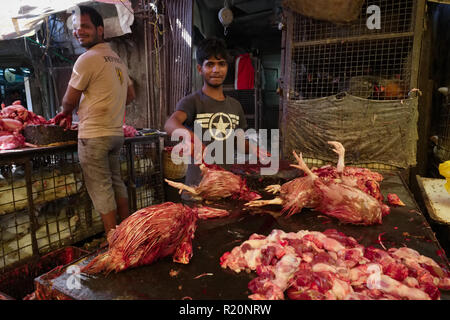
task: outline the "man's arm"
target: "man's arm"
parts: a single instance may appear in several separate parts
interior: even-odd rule
[[[70,85],[68,85],[67,89],[62,101],[63,111],[61,112],[65,115],[72,115],[73,110],[77,107],[78,107],[82,92],[83,91],[74,88]]]
[[[188,132],[190,136],[190,141],[194,141],[194,139],[198,139],[192,131],[186,128],[183,124],[186,120],[187,118],[187,114],[183,111],[175,111],[169,118],[166,122],[164,126],[164,130],[171,136],[175,130],[179,129],[184,130]]]
[[[190,137],[189,142],[191,143],[190,148],[191,155],[193,155],[195,150],[193,145],[197,143],[204,148],[203,144],[195,134],[190,130],[186,128],[183,124],[187,118],[187,114],[183,111],[178,110],[173,113],[166,122],[164,126],[164,129],[170,137],[174,132],[174,131],[178,129],[183,130],[188,133]],[[197,154],[193,157],[197,160],[201,160],[202,156],[199,154]],[[188,143],[188,140],[183,142]]]
[[[79,104],[82,92],[81,90],[76,89],[70,85],[68,85],[66,92],[63,98],[62,104],[63,108],[62,112],[58,113],[52,120],[52,122],[59,126],[63,127],[67,130],[71,128],[72,124],[72,112]]]
[[[164,126],[164,130],[170,135],[177,129],[186,129],[183,125],[187,118],[187,114],[183,111],[175,111],[169,118],[166,122]]]

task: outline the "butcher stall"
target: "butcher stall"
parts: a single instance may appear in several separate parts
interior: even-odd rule
[[[96,212],[86,191],[77,154],[77,145],[75,141],[68,141],[47,146],[29,147],[0,151],[0,275],[1,291],[7,293],[14,284],[3,281],[12,275],[22,273],[16,271],[25,265],[32,266],[49,253],[83,241],[103,232],[103,225],[100,214]],[[127,137],[121,152],[121,173],[128,190],[130,212],[164,201],[164,194],[162,182],[161,151],[164,142],[161,134],[156,133],[144,136]]]
[[[261,265],[246,272],[236,272],[236,267],[232,268],[232,261],[228,258],[236,254],[232,249],[249,242],[248,250],[252,249],[251,242],[247,239],[268,239],[276,235],[293,236],[310,232],[323,233],[338,239],[343,243],[348,240],[366,247],[366,252],[376,252],[374,256],[388,250],[394,256],[396,252],[417,252],[418,256],[428,257],[434,260],[436,270],[449,270],[449,263],[443,250],[403,180],[397,173],[385,173],[381,187],[384,197],[389,193],[396,193],[406,206],[390,206],[390,214],[384,217],[382,223],[368,226],[345,224],[336,219],[307,208],[289,217],[280,213],[280,207],[276,205],[256,208],[245,206],[243,201],[229,199],[203,202],[204,205],[229,211],[229,215],[206,220],[199,220],[192,244],[193,255],[188,264],[174,263],[171,257],[162,258],[150,264],[118,272],[90,274],[81,271],[97,257],[105,253],[105,249],[86,255],[75,261],[36,278],[34,299],[74,299],[78,300],[97,299],[191,299],[197,300],[248,299],[263,276],[262,267],[264,259],[258,260],[256,251],[254,257]],[[285,168],[276,175],[265,178],[254,173],[245,175],[248,185],[267,199],[272,196],[263,190],[268,184],[281,183],[291,180],[296,173],[291,169]],[[405,286],[396,281],[387,285],[392,298],[402,299],[415,298],[428,298],[422,295],[416,296],[418,290],[410,288],[404,292]],[[262,252],[262,256],[275,266],[281,266],[283,253],[278,256],[275,250],[270,254],[267,250]],[[450,299],[450,291],[429,291],[431,298]],[[285,293],[284,298],[295,298],[295,293],[289,288]],[[234,172],[249,172],[247,166],[243,165]],[[322,257],[322,261],[332,269],[333,262]],[[277,239],[278,246],[285,246],[288,241]],[[418,275],[409,272],[410,278]],[[361,277],[361,284],[368,278]],[[359,295],[355,293],[353,297],[359,299]],[[73,283],[75,274],[77,286]],[[275,298],[266,295],[266,299]],[[198,204],[188,203],[193,207]]]

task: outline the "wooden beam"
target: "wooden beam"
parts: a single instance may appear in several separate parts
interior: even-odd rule
[[[428,2],[431,2],[443,4],[450,4],[450,0],[428,0]]]

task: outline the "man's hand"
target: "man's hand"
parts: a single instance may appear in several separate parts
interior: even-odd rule
[[[199,164],[203,163],[206,148],[205,146],[194,134],[191,139],[191,141],[187,142],[187,147],[188,151],[190,154],[190,156],[194,158],[195,163],[199,163]],[[199,149],[198,146],[202,146]],[[197,146],[197,149],[194,147]]]
[[[71,129],[72,123],[72,114],[70,114],[68,115],[63,112],[59,113],[50,121],[53,123],[62,127],[66,130],[67,130]]]
[[[259,162],[261,163],[268,164],[270,161],[271,154],[263,148],[262,147],[250,142],[249,143],[249,149],[250,153],[256,155]]]
[[[259,147],[258,150],[258,158],[260,162],[266,164],[270,162],[270,160],[271,154],[263,148]]]

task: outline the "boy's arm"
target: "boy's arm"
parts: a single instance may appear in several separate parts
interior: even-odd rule
[[[168,135],[172,136],[175,130],[179,129],[184,131],[188,133],[189,137],[189,141],[191,142],[190,151],[191,149],[191,155],[195,154],[194,153],[194,144],[198,142],[201,146],[202,144],[202,149],[204,148],[203,144],[195,134],[190,130],[186,128],[183,124],[186,120],[187,119],[187,115],[184,111],[180,111],[178,110],[173,113],[166,122],[164,126],[164,130],[166,131]],[[196,154],[195,158],[197,159],[198,157]]]
[[[239,141],[243,141],[240,139],[245,139],[245,150],[240,149],[239,152],[247,154],[252,154],[256,156],[259,160],[266,159],[266,158],[271,156],[269,152],[265,150],[261,147],[245,138],[244,132],[240,131],[236,131],[236,136],[238,140]]]
[[[191,130],[186,129],[183,125],[187,118],[187,114],[183,111],[175,111],[169,118],[166,122],[164,126],[164,130],[170,135],[177,129],[185,129],[189,131]]]

